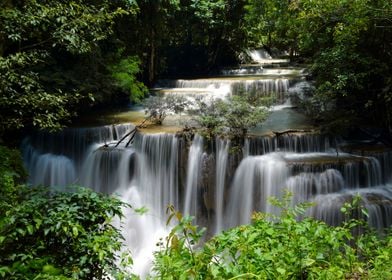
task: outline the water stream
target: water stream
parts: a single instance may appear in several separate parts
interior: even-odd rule
[[[286,133],[276,136],[270,132],[288,129],[301,129],[310,127],[306,118],[287,101],[291,94],[300,94],[303,70],[274,67],[264,73],[262,64],[244,67],[252,76],[240,71],[226,69],[225,77],[190,80],[164,81],[158,87],[166,94],[209,94],[214,97],[220,98],[243,91],[255,91],[261,94],[273,94],[281,101],[265,124],[253,131],[254,136],[245,139],[242,158],[236,159],[230,151],[230,141],[218,138],[211,140],[195,135],[190,146],[182,137],[167,133],[147,134],[138,133],[131,147],[120,146],[114,149],[114,143],[135,126],[131,124],[111,125],[100,127],[67,129],[57,134],[37,133],[26,138],[22,146],[24,160],[30,175],[29,182],[33,185],[40,184],[62,188],[66,185],[77,183],[101,192],[117,194],[135,208],[144,207],[149,210],[145,215],[138,215],[128,208],[123,232],[134,259],[134,272],[144,277],[149,271],[156,242],[167,234],[169,229],[166,225],[166,208],[169,204],[186,214],[196,216],[196,223],[209,227],[209,233],[218,233],[224,229],[248,222],[254,210],[276,213],[276,209],[267,202],[269,196],[281,196],[284,188],[294,193],[293,202],[313,201],[316,205],[308,210],[309,215],[333,225],[339,224],[344,218],[339,210],[345,201],[358,194],[362,197],[362,202],[369,212],[369,224],[377,228],[382,228],[392,224],[392,152],[387,149],[372,150],[363,155],[354,151],[349,153],[337,152],[344,143],[340,140],[313,133]],[[272,58],[260,57],[260,62],[266,63]]]

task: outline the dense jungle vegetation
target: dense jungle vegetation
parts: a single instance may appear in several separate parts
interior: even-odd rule
[[[316,91],[303,105],[316,123],[321,124],[330,132],[337,133],[350,126],[375,126],[384,130],[386,139],[391,139],[392,129],[392,2],[388,0],[100,0],[2,0],[0,4],[0,144],[12,146],[16,135],[32,129],[56,130],[76,120],[79,114],[104,107],[117,106],[127,101],[138,102],[148,95],[147,87],[152,85],[160,78],[178,76],[190,77],[210,74],[224,66],[247,62],[248,58],[243,55],[246,49],[263,47],[272,53],[285,53],[293,63],[306,64],[315,83]],[[256,213],[252,224],[229,230],[196,249],[191,245],[199,241],[201,232],[185,217],[171,209],[179,224],[160,245],[154,265],[155,278],[163,279],[391,279],[392,237],[387,231],[382,237],[368,229],[357,230],[362,222],[348,218],[346,224],[336,228],[308,219],[298,222],[295,215],[303,213],[304,205],[290,210],[284,202],[274,201],[284,210],[282,216],[269,219]],[[24,185],[26,175],[16,151],[0,147],[0,279],[106,279],[110,276],[120,279],[137,278],[126,271],[132,262],[128,255],[120,256],[122,241],[120,231],[111,225],[112,219],[121,217],[121,207],[128,207],[117,199],[74,187],[71,192],[64,193],[44,188],[33,189]],[[355,201],[342,210],[350,212],[361,210]]]
[[[147,92],[143,82],[148,86],[153,85],[158,78],[172,76],[192,76],[210,73],[220,67],[246,61],[243,53],[246,48],[263,47],[272,52],[276,50],[287,51],[292,61],[307,63],[317,87],[316,94],[305,105],[316,121],[325,121],[333,127],[346,127],[353,124],[374,124],[391,132],[392,84],[391,77],[392,5],[390,1],[342,0],[315,1],[305,0],[216,0],[212,1],[194,0],[131,1],[123,0],[29,1],[4,0],[0,5],[0,78],[1,108],[0,133],[4,136],[6,131],[35,127],[49,129],[58,128],[89,106],[107,106],[120,103],[130,95],[132,101],[139,101]]]
[[[202,238],[205,231],[192,224],[192,217],[184,216],[171,207],[168,208],[169,215],[168,223],[172,220],[175,225],[167,237],[158,243],[151,275],[147,279],[392,279],[392,234],[389,229],[382,233],[369,229],[363,219],[367,214],[358,197],[344,204],[341,210],[346,214],[346,220],[340,227],[332,227],[322,222],[309,218],[299,221],[298,217],[303,214],[309,205],[305,203],[294,207],[290,206],[291,195],[287,192],[282,201],[272,198],[270,202],[282,210],[281,216],[273,216],[261,213],[255,213],[250,224],[237,227],[224,232],[203,243]],[[17,151],[0,147],[0,278],[5,279],[45,279],[49,280],[84,279],[139,279],[138,275],[134,275],[129,271],[132,266],[132,254],[124,250],[120,229],[114,226],[122,216],[122,210],[130,205],[123,204],[119,199],[77,187],[69,187],[68,192],[60,192],[53,189],[28,187],[22,184],[26,175]],[[135,209],[136,213],[144,214],[147,209]]]

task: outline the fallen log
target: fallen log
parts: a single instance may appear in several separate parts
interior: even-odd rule
[[[145,123],[149,120],[149,118],[145,118],[139,125],[136,125],[134,129],[127,133],[118,141],[114,147],[115,148],[119,146],[126,138],[130,136],[130,139],[125,146],[126,147],[128,147],[131,142],[134,138],[136,133],[139,128],[143,128]]]
[[[305,133],[312,132],[312,130],[308,130],[292,129],[287,129],[289,130],[279,131],[272,131],[272,133],[276,135],[278,138],[281,135],[291,133]]]

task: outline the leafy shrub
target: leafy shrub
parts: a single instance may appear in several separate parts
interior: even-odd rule
[[[248,132],[248,130],[264,122],[268,115],[267,105],[270,105],[270,100],[265,98],[251,98],[245,94],[230,97],[225,100],[218,99],[214,100],[196,99],[196,108],[190,110],[190,114],[195,115],[196,122],[201,126],[200,133],[209,138],[211,138],[216,135],[221,135],[226,133],[228,137],[232,138],[236,142],[242,141]]]
[[[136,76],[140,73],[140,68],[141,60],[136,56],[130,56],[120,60],[118,63],[117,63],[109,67],[116,84],[120,89],[124,91],[129,93],[131,100],[138,102],[148,93],[148,89],[142,82],[138,81]]]
[[[298,221],[298,215],[302,215],[309,205],[303,204],[290,208],[287,197],[282,201],[273,199],[272,203],[282,209],[280,217],[259,213],[254,213],[251,225],[243,225],[226,231],[216,236],[201,246],[200,242],[201,232],[193,225],[189,217],[183,217],[177,213],[173,215],[179,219],[178,225],[173,228],[165,243],[160,243],[161,248],[155,255],[154,271],[156,277],[163,279],[361,279],[365,278],[380,279],[391,279],[390,260],[392,252],[391,242],[392,235],[382,238],[371,232],[356,236],[352,234],[352,229],[360,225],[361,221],[350,220],[341,227],[331,227],[323,222],[308,218]]]
[[[184,112],[189,105],[189,101],[183,96],[177,95],[168,94],[170,95],[158,96],[153,96],[149,98],[144,101],[145,111],[148,120],[157,125],[161,125],[166,117],[171,114],[178,114]]]
[[[26,175],[20,163],[19,153],[0,146],[0,195],[0,279],[101,279],[106,278],[110,275],[124,279],[127,275],[118,265],[119,261],[130,261],[130,259],[120,259],[119,253],[122,246],[122,237],[119,229],[112,225],[113,218],[122,217],[122,207],[128,206],[116,198],[96,193],[91,190],[78,187],[69,187],[68,192],[60,192],[46,188],[32,188],[22,185],[17,185],[16,180]]]
[[[22,161],[19,151],[7,148],[3,146],[0,146],[0,175],[2,176],[7,173],[12,176],[13,179],[19,182],[23,182],[27,177],[27,174]],[[1,184],[3,182],[1,181],[0,181]]]
[[[20,151],[9,149],[3,146],[0,146],[0,217],[5,215],[5,210],[13,206],[16,199],[17,194],[15,184],[23,182],[27,178],[27,174],[22,162],[21,156],[19,152]]]
[[[74,279],[100,279],[116,270],[116,262],[119,258],[118,253],[122,246],[120,230],[112,225],[113,217],[122,217],[121,208],[123,204],[118,199],[94,192],[88,189],[78,188],[71,189],[70,192],[54,192],[44,188],[38,188],[34,189],[23,186],[19,189],[18,198],[20,202],[7,209],[5,216],[0,219],[0,273],[9,279],[32,279],[40,274],[61,275]]]

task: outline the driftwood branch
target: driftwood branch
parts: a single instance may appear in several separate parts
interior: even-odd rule
[[[144,125],[149,119],[150,118],[145,118],[139,125],[135,126],[135,128],[129,132],[124,135],[116,144],[114,147],[115,148],[119,146],[127,137],[130,137],[129,141],[126,143],[125,147],[128,147],[130,143],[131,143],[135,136],[138,129],[144,127]]]
[[[271,132],[277,136],[275,137],[278,137],[284,134],[293,133],[302,133],[311,132],[311,130],[307,130],[291,129],[287,129],[289,130],[279,131],[273,131]]]
[[[134,129],[127,133],[118,141],[114,147],[116,147],[114,148],[118,147],[121,143],[122,142],[129,136],[133,133],[134,135],[136,131],[136,126]]]

